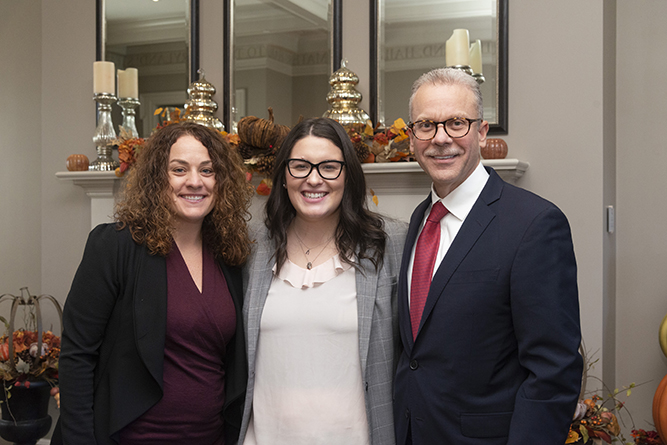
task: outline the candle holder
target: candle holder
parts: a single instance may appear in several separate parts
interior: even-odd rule
[[[93,137],[93,141],[95,144],[98,157],[89,165],[89,170],[100,171],[113,171],[121,165],[112,159],[112,148],[116,138],[116,134],[113,125],[111,114],[112,109],[111,105],[117,100],[115,95],[108,93],[94,93],[94,99],[98,104],[98,124]]]
[[[472,75],[473,77],[477,82],[480,85],[485,82],[485,79],[482,73],[476,73]]]
[[[468,74],[472,76],[473,76],[473,71],[470,65],[455,65],[453,66],[446,67],[448,68],[457,69],[463,71]]]
[[[140,101],[135,98],[120,98],[118,104],[122,109],[123,123],[122,121],[121,127],[125,129],[129,135],[133,138],[139,138],[138,132],[136,126],[136,119],[135,121],[136,114],[135,109],[140,105]]]

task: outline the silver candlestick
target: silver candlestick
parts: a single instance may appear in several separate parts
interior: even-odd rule
[[[89,165],[89,170],[102,171],[113,171],[121,165],[112,158],[112,148],[116,139],[116,134],[113,125],[111,114],[112,105],[116,100],[116,96],[109,93],[95,93],[94,99],[98,104],[98,124],[93,137],[93,141],[95,144],[98,157]]]
[[[477,82],[477,83],[481,85],[485,81],[485,77],[480,73],[476,73],[472,75],[473,77]]]
[[[455,65],[453,66],[446,67],[448,68],[457,69],[462,71],[472,76],[477,82],[477,83],[481,85],[485,80],[483,74],[479,73],[480,74],[477,73],[473,74],[473,71],[470,65]]]
[[[472,76],[473,75],[473,71],[470,65],[453,65],[453,66],[446,67],[449,68],[457,69],[463,71],[468,74]]]
[[[117,102],[122,109],[123,123],[122,121],[121,127],[125,129],[129,135],[133,138],[139,138],[138,131],[137,131],[135,118],[136,114],[135,109],[140,105],[140,101],[135,98],[119,98],[121,99]]]

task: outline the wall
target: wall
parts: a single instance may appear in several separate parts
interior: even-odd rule
[[[638,424],[651,421],[651,397],[667,370],[667,360],[660,351],[658,341],[658,327],[667,310],[667,275],[664,270],[667,263],[667,238],[664,227],[667,215],[663,194],[667,189],[667,179],[664,173],[667,156],[663,140],[664,119],[667,115],[667,61],[664,50],[667,34],[663,23],[667,13],[667,3],[648,0],[618,2],[617,101],[617,198],[618,202],[617,291],[617,385],[648,382],[634,391],[627,404]]]
[[[11,63],[0,63],[0,102],[2,109],[0,123],[0,192],[0,294],[9,293],[19,296],[21,287],[28,286],[32,294],[42,293],[40,245],[41,210],[40,203],[42,136],[40,130],[41,108],[41,15],[39,2],[17,2],[9,0],[0,0],[0,59]],[[0,310],[7,310],[3,303]]]
[[[90,202],[81,189],[70,182],[59,181],[55,176],[55,172],[65,170],[65,160],[71,153],[84,153],[92,160],[96,159],[92,138],[95,128],[95,106],[92,97],[92,63],[95,59],[95,2],[74,0],[61,0],[57,2],[41,1],[42,24],[41,59],[42,96],[41,101],[41,137],[42,141],[41,164],[41,247],[42,291],[51,294],[64,303],[72,278],[81,258],[87,234],[90,229]],[[51,413],[55,423],[58,414],[52,408]],[[89,20],[74,19],[87,16]]]
[[[90,229],[90,212],[89,201],[80,187],[56,179],[55,172],[65,170],[65,160],[70,153],[83,153],[93,161],[96,157],[92,138],[95,128],[95,104],[92,98],[92,63],[95,59],[95,3],[77,0],[62,0],[58,2],[42,1],[42,98],[41,109],[42,153],[41,157],[42,261],[42,289],[64,302],[75,271],[81,258],[86,236]],[[75,19],[86,16],[87,20]]]
[[[602,70],[603,29],[602,0],[582,3],[574,0],[543,3],[521,0],[510,3],[509,92],[509,133],[506,138],[511,156],[530,162],[530,167],[520,185],[552,201],[561,208],[570,220],[578,265],[582,332],[589,351],[599,351],[597,358],[602,359],[603,334],[601,309],[603,305],[602,280],[604,222],[603,217],[603,150],[602,131],[603,119]],[[564,33],[563,23],[568,23]],[[580,121],[584,125],[572,125]]]

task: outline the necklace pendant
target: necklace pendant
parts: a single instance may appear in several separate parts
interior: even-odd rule
[[[312,263],[310,262],[308,262],[306,267],[307,267],[308,270],[311,270],[312,268]]]
[[[305,255],[309,255],[310,253],[310,249],[309,249],[305,251]]]

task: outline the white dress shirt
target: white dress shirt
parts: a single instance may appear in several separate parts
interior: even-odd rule
[[[449,212],[440,221],[441,232],[440,241],[433,272],[434,275],[466,218],[487,183],[489,176],[481,162],[464,182],[442,199],[438,196],[433,185],[431,192],[432,203],[426,210],[419,231],[420,235],[433,205],[440,200]],[[415,241],[412,250],[407,274],[408,282],[408,295],[410,300],[414,258],[417,242]]]

